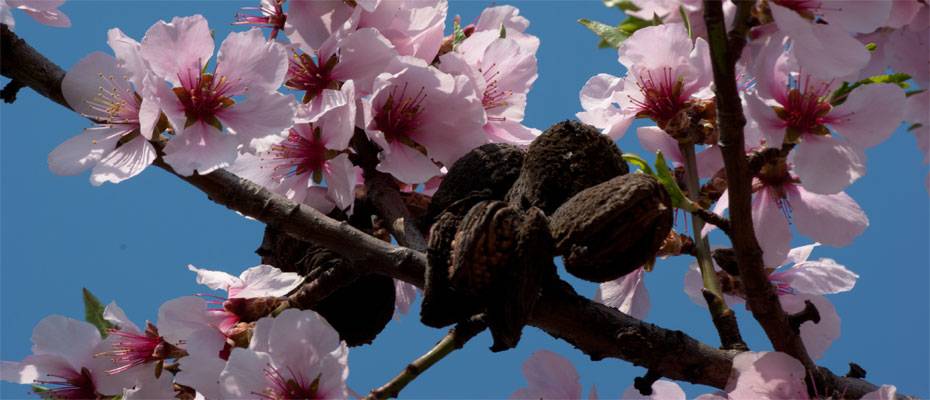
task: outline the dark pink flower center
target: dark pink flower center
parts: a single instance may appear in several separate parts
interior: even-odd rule
[[[111,356],[114,362],[120,366],[107,371],[110,375],[123,372],[137,366],[175,356],[172,352],[176,348],[169,344],[159,335],[156,327],[149,322],[144,333],[137,333],[116,329],[109,330],[110,335],[119,337],[118,341],[112,345],[112,350],[98,355]]]
[[[415,95],[409,94],[405,83],[398,93],[398,87],[394,86],[384,104],[375,114],[374,118],[376,129],[384,133],[387,142],[400,142],[416,148],[418,145],[410,138],[410,134],[414,132],[420,126],[423,109],[423,102],[426,98],[425,89],[421,88]]]
[[[286,376],[281,370],[269,365],[264,371],[264,373],[268,386],[263,393],[253,393],[261,398],[271,400],[310,399],[325,399],[326,397],[319,392],[319,387],[320,377],[318,376],[311,381],[301,374],[295,373],[292,369],[288,367]]]
[[[482,105],[485,110],[489,110],[508,105],[507,99],[514,93],[512,91],[502,90],[499,86],[502,71],[496,70],[496,64],[492,64],[491,67],[486,70],[479,69],[482,73],[487,85],[482,96]],[[489,116],[488,120],[501,121],[506,119],[502,117],[495,117]]]
[[[289,88],[306,92],[302,102],[307,103],[312,99],[321,94],[324,89],[338,89],[340,82],[331,76],[333,69],[339,62],[338,56],[334,54],[328,59],[322,60],[317,56],[312,58],[310,54],[294,52],[290,59],[285,86]]]
[[[197,122],[202,122],[221,129],[221,125],[216,116],[220,111],[231,106],[236,102],[231,98],[232,84],[226,76],[216,76],[198,71],[188,70],[188,75],[184,77],[179,76],[182,86],[172,89],[183,106],[187,120],[185,125],[190,126]]]
[[[642,95],[642,99],[629,98],[639,109],[638,116],[651,118],[662,126],[667,122],[673,119],[678,113],[686,108],[688,99],[683,92],[683,82],[674,76],[670,67],[662,68],[661,76],[654,76],[653,71],[649,71],[645,74],[638,76],[637,84]]]
[[[260,7],[245,7],[241,8],[242,12],[236,12],[234,25],[256,25],[263,28],[272,28],[271,37],[274,38],[279,30],[283,29],[286,21],[286,15],[283,10],[283,4],[285,0],[275,0],[273,5],[267,5],[263,2]],[[251,14],[253,12],[258,14]]]
[[[57,378],[57,380],[36,380],[35,383],[41,385],[48,386],[47,390],[37,393],[42,397],[48,399],[96,399],[98,397],[94,382],[90,372],[87,368],[82,368],[80,373],[73,371],[68,376],[50,375],[46,375],[51,378]]]
[[[785,96],[781,107],[775,107],[775,114],[785,122],[789,135],[789,140],[797,139],[790,137],[806,133],[817,134],[830,134],[824,125],[827,121],[826,115],[831,111],[832,107],[827,99],[829,91],[829,83],[822,83],[817,86],[811,86],[809,76],[800,87],[790,88]]]
[[[309,138],[302,135],[295,129],[291,129],[287,139],[273,146],[271,152],[277,163],[275,167],[275,177],[282,177],[310,173],[314,175],[314,180],[319,183],[326,161],[341,153],[326,149],[325,144],[321,137],[320,129],[312,127],[308,128],[313,132]]]

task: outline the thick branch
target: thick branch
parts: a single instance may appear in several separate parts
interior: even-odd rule
[[[638,320],[611,308],[577,295],[568,283],[558,281],[545,288],[530,319],[530,324],[570,343],[595,360],[610,357],[623,359],[655,371],[665,377],[721,388],[726,385],[735,352],[719,350],[701,343],[680,331],[672,331]],[[353,228],[346,222],[338,222],[305,205],[300,205],[223,170],[219,170],[204,176],[179,177],[206,193],[210,199],[229,208],[272,225],[296,238],[316,242],[373,271],[423,287],[426,258],[422,253],[401,247],[396,247]],[[3,27],[3,75],[20,80],[38,92],[66,107],[59,90],[64,71],[35,51],[14,53],[7,50],[8,43],[21,40]],[[857,398],[879,387],[863,380],[835,376],[827,369],[820,369],[824,381],[829,387],[844,390],[847,397]],[[169,166],[159,160],[156,165],[173,173]]]
[[[728,41],[721,1],[704,0],[704,14],[711,54],[715,85],[718,125],[720,133],[720,144],[724,159],[728,182],[729,204],[731,224],[731,238],[736,254],[739,271],[747,296],[747,303],[755,318],[759,321],[776,350],[786,353],[800,360],[811,373],[816,372],[816,367],[808,354],[800,337],[792,328],[787,315],[782,309],[764,268],[762,253],[754,233],[751,212],[752,178],[749,174],[749,164],[745,154],[743,129],[746,123],[736,82],[735,63],[745,43],[744,32],[736,31]],[[753,6],[753,1],[740,1],[738,5],[737,15],[748,18],[748,9]],[[746,27],[746,21],[738,21],[737,27]]]

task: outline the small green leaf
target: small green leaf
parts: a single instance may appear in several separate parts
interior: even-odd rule
[[[873,52],[877,49],[877,45],[874,43],[869,43],[865,45],[865,47],[868,51]]]
[[[91,293],[88,289],[82,287],[83,295],[83,299],[85,311],[85,321],[95,326],[100,332],[102,337],[106,337],[108,333],[107,330],[114,327],[112,324],[104,319],[103,315],[105,308],[98,298]]]
[[[661,151],[657,151],[655,164],[657,173],[656,177],[663,185],[671,197],[673,207],[683,209],[690,212],[696,210],[697,206],[689,199],[685,195],[679,187],[673,174],[668,167],[667,163]]]
[[[460,43],[466,39],[465,33],[461,26],[460,19],[456,18],[453,22],[453,49]]]
[[[500,29],[499,38],[504,39],[502,38],[506,38],[506,29],[503,23],[502,23],[500,27]]]
[[[895,84],[905,90],[911,86],[906,82],[911,79],[910,75],[903,73],[893,73],[891,74],[875,75],[850,84],[849,82],[844,82],[840,88],[835,91],[830,98],[830,105],[837,106],[845,102],[849,94],[855,89],[861,86],[871,84],[879,84],[888,83]]]
[[[622,23],[615,27],[601,22],[593,21],[586,19],[579,19],[578,22],[599,36],[601,39],[598,46],[601,48],[616,48],[625,40],[638,30],[645,27],[655,25],[655,21],[649,21],[630,16],[623,21]]]
[[[48,388],[40,385],[32,384],[31,388],[33,392],[39,394],[47,392],[51,389]]]
[[[649,165],[647,161],[634,153],[623,153],[622,157],[625,161],[634,165],[644,172],[649,175],[655,175],[652,169]]]
[[[693,36],[692,25],[689,17],[686,11],[683,6],[679,6],[679,12],[688,34],[689,39],[693,40]]]

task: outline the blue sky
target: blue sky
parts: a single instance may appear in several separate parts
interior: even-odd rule
[[[31,329],[44,315],[59,314],[81,319],[80,289],[87,286],[105,302],[116,300],[137,323],[155,318],[159,304],[172,298],[202,292],[185,266],[189,264],[236,273],[255,264],[263,227],[207,200],[205,195],[169,174],[154,168],[127,182],[93,188],[86,177],[58,177],[47,171],[46,156],[57,145],[89,125],[86,120],[25,89],[15,104],[0,107],[0,360],[18,360],[29,354]],[[872,383],[896,383],[901,391],[930,398],[930,291],[930,235],[927,191],[923,184],[928,171],[912,136],[900,129],[885,143],[867,152],[869,173],[847,191],[868,214],[872,225],[848,248],[819,247],[812,256],[833,258],[861,276],[853,292],[830,296],[843,320],[843,333],[820,363],[843,375],[850,361],[864,366]],[[622,74],[615,51],[596,48],[596,37],[574,21],[581,17],[617,23],[623,16],[595,1],[514,2],[531,21],[530,32],[540,37],[539,78],[529,96],[526,124],[542,129],[579,112],[578,91],[589,77],[602,72]],[[548,349],[573,360],[587,393],[594,384],[603,398],[616,398],[644,370],[619,360],[590,361],[584,354],[534,328],[527,328],[519,348],[503,353],[490,353],[490,337],[486,332],[422,376],[403,392],[405,398],[504,398],[525,384],[520,366],[535,350]],[[233,28],[229,24],[238,6],[253,6],[252,2],[202,1],[70,1],[61,8],[72,18],[73,28],[59,29],[39,25],[15,10],[16,32],[65,69],[92,51],[110,51],[106,44],[106,30],[116,26],[138,40],[155,20],[200,13],[208,17],[219,41]],[[362,394],[384,383],[445,333],[419,324],[416,309],[391,323],[373,345],[350,350],[350,387]],[[681,287],[689,260],[677,258],[663,261],[646,278],[654,306],[647,320],[670,329],[679,329],[712,345],[718,342],[706,311],[690,302]],[[751,348],[764,351],[770,346],[750,314],[738,309],[742,331]],[[451,2],[450,13],[470,22],[489,1]],[[0,383],[0,398],[25,398],[28,387]],[[643,153],[632,133],[619,141],[622,150]],[[582,294],[593,295],[594,285],[570,279]],[[683,385],[692,398],[710,388]],[[796,235],[796,245],[809,243]]]

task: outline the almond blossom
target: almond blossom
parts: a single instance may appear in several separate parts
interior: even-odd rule
[[[348,399],[346,380],[348,376],[348,348],[328,322],[315,312],[287,309],[275,318],[266,317],[257,321],[248,349],[236,348],[232,350],[228,363],[219,376],[223,398],[240,398],[253,396],[269,399],[299,398],[304,399]]]
[[[522,125],[526,103],[526,96],[537,76],[537,64],[535,55],[539,41],[533,35],[523,34],[519,40],[506,36],[510,30],[502,24],[490,30],[477,30],[459,44],[454,51],[440,56],[439,69],[450,74],[467,76],[475,86],[475,92],[481,94],[483,106],[487,115],[487,122],[483,128],[490,142],[494,142],[527,145],[540,134],[539,130]],[[521,33],[526,25],[514,23],[520,30],[513,29],[514,33]],[[504,37],[500,37],[502,26],[504,30]]]
[[[356,172],[348,156],[348,147],[355,130],[356,106],[354,84],[351,80],[343,84],[340,90],[323,90],[319,101],[300,107],[307,110],[300,112],[306,122],[296,124],[290,129],[287,137],[276,141],[268,150],[254,155],[247,153],[241,154],[235,163],[230,167],[230,171],[296,201],[313,204],[319,201],[311,188],[320,186],[325,179],[327,196],[342,210],[349,208],[355,201]]]
[[[803,73],[788,53],[783,52],[781,43],[775,39],[766,46],[758,75],[757,96],[747,96],[747,112],[765,136],[769,147],[780,147],[783,143],[798,143],[792,159],[796,173],[807,190],[822,194],[838,193],[865,173],[863,149],[877,145],[889,137],[902,119],[905,99],[903,90],[892,84],[871,84],[858,87],[850,93],[843,104],[834,107],[830,102],[830,95],[838,82],[831,80],[825,80]],[[842,139],[832,133],[841,133]]]
[[[376,78],[373,93],[370,98],[364,100],[364,124],[368,136],[381,147],[380,162],[376,168],[380,171],[389,173],[402,182],[412,184],[425,182],[441,172],[435,161],[447,167],[470,150],[486,142],[481,130],[486,121],[483,106],[468,78],[463,76],[452,77],[414,58],[404,58],[395,68],[400,72],[392,73],[383,73]],[[451,115],[447,110],[457,110]]]
[[[819,243],[793,248],[785,260],[794,264],[788,269],[769,269],[769,280],[776,289],[780,303],[787,313],[801,312],[805,306],[805,301],[810,301],[818,310],[821,320],[817,323],[809,322],[800,325],[800,336],[811,357],[815,359],[820,358],[840,334],[840,318],[832,304],[823,295],[845,292],[853,289],[859,276],[828,258],[822,258],[818,260],[809,260],[810,254]],[[701,293],[702,283],[701,276],[696,264],[692,264],[691,268],[685,277],[684,290],[695,304],[706,306]],[[739,304],[745,296],[738,284],[726,285],[724,299],[729,305]]]
[[[699,396],[698,400],[750,400],[759,399],[782,400],[805,400],[810,399],[805,382],[806,371],[801,362],[786,354],[778,352],[743,352],[734,357],[731,373],[724,393],[718,393]]]
[[[42,386],[47,390],[37,393],[44,398],[67,399],[87,399],[121,394],[124,388],[135,387],[136,377],[132,375],[112,375],[107,372],[117,366],[107,357],[95,357],[96,354],[109,348],[110,344],[102,340],[97,328],[88,323],[57,315],[51,315],[43,319],[35,326],[32,336],[32,354],[20,362],[0,361],[0,379],[9,382]]]
[[[676,166],[685,166],[685,159],[680,150],[678,141],[673,138],[656,126],[637,127],[637,136],[642,147],[653,154],[660,150],[666,158]],[[723,167],[723,159],[719,146],[714,145],[710,145],[705,147],[696,153],[696,162],[698,175],[702,178],[708,178],[712,176]]]
[[[48,156],[48,165],[52,172],[61,175],[75,175],[92,168],[90,180],[93,185],[98,186],[105,182],[118,183],[139,174],[154,161],[156,154],[154,147],[148,141],[152,138],[159,116],[158,104],[150,98],[148,85],[155,81],[146,62],[140,56],[140,44],[115,27],[108,31],[108,42],[116,57],[100,52],[92,53],[81,60],[67,73],[62,81],[62,93],[68,103],[74,110],[95,121],[97,125],[66,141],[54,149]]]
[[[707,43],[700,37],[693,42],[680,22],[648,27],[638,30],[618,47],[619,61],[629,72],[623,79],[607,74],[600,74],[590,78],[582,89],[580,95],[581,104],[585,111],[576,114],[581,121],[595,126],[614,139],[621,138],[635,118],[651,118],[664,130],[677,125],[676,121],[695,99],[704,99],[712,97],[709,87],[712,77]]]
[[[617,309],[626,314],[638,319],[644,319],[648,313],[650,308],[650,302],[649,293],[645,285],[645,269],[639,268],[635,271],[615,280],[604,282],[600,284],[593,300]]]
[[[15,22],[11,12],[12,9],[18,9],[24,12],[38,22],[48,26],[65,28],[71,26],[71,22],[68,16],[58,9],[66,0],[0,0],[0,23],[7,25],[11,29],[15,27]]]
[[[245,32],[231,33],[221,45],[213,73],[206,72],[204,68],[213,54],[214,44],[207,21],[199,15],[188,17],[174,17],[170,23],[159,21],[147,31],[141,45],[141,53],[157,76],[171,83],[174,87],[170,89],[162,84],[155,85],[154,96],[174,130],[174,136],[165,147],[165,160],[177,173],[187,176],[196,172],[204,174],[229,165],[235,160],[237,146],[270,136],[279,134],[291,126],[294,113],[293,99],[276,91],[284,81],[288,63],[286,52],[282,44],[266,41],[259,27]],[[244,97],[240,101],[233,98]]]

